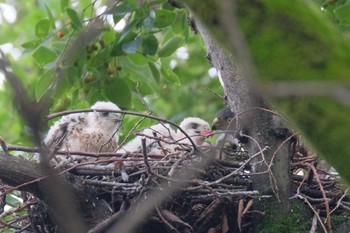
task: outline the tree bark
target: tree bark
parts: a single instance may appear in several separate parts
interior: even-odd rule
[[[107,218],[112,214],[105,202],[97,199],[93,190],[83,185],[77,178],[72,175],[60,175],[45,176],[39,164],[33,163],[25,159],[15,156],[0,154],[0,178],[2,182],[14,187],[19,187],[17,189],[29,192],[46,203],[52,211],[55,219],[61,232],[86,232],[89,227],[93,227]],[[84,225],[76,224],[82,217]],[[63,188],[62,191],[56,187]]]
[[[290,158],[291,156],[289,142],[282,145],[281,144],[286,137],[278,138],[274,132],[280,128],[280,126],[275,123],[282,120],[276,120],[270,111],[260,110],[266,106],[266,105],[253,86],[247,74],[254,74],[254,71],[242,72],[233,56],[233,52],[222,47],[219,42],[215,40],[211,33],[200,21],[200,17],[203,17],[200,12],[196,11],[200,16],[196,20],[196,27],[203,39],[211,62],[216,69],[220,72],[224,91],[228,103],[231,109],[239,115],[244,112],[238,119],[238,123],[243,127],[248,129],[250,136],[256,140],[258,144],[251,140],[246,149],[253,154],[267,145],[269,149],[264,153],[257,157],[252,163],[252,172],[253,188],[263,193],[275,193],[281,204],[277,212],[282,211],[287,213],[290,209],[291,180],[290,167]],[[230,10],[232,14],[229,18],[234,17],[234,8],[224,10],[223,16],[217,16],[218,19],[215,30],[222,29],[230,29],[231,32],[224,31],[230,35],[228,39],[224,44],[231,43],[230,48],[235,48],[237,43],[231,40],[237,37],[231,35],[238,31],[232,28],[228,28],[228,22],[221,21],[229,14]],[[245,64],[243,68],[252,67],[251,62],[247,60],[248,54],[245,58]],[[214,25],[208,25],[212,29]]]

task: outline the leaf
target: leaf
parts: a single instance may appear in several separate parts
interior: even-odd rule
[[[46,37],[49,33],[50,27],[50,23],[49,19],[44,19],[40,20],[40,21],[36,23],[35,28],[35,35],[40,38],[42,38]]]
[[[126,83],[123,79],[119,78],[116,78],[118,79],[112,81],[112,83],[105,85],[103,91],[106,97],[111,101],[115,103],[119,106],[123,108],[127,108],[131,106],[131,92],[128,85]]]
[[[48,88],[49,87],[51,86],[55,76],[54,75],[53,71],[52,70],[48,72],[47,72],[42,76],[39,78],[36,84],[35,89],[35,96],[36,100],[38,100],[44,95]]]
[[[129,41],[127,42],[122,45],[122,49],[125,53],[130,54],[134,54],[137,50],[139,46],[140,46],[142,42],[142,38],[139,36],[134,39],[135,40]]]
[[[143,51],[144,54],[150,55],[152,56],[156,54],[158,47],[158,42],[157,38],[153,35],[151,35],[143,39],[142,43]]]
[[[55,52],[48,48],[44,46],[40,46],[33,54],[32,56],[35,62],[41,67],[42,67],[47,64],[55,60],[57,56]]]
[[[122,48],[123,44],[127,41],[130,41],[134,39],[137,35],[136,33],[132,32],[131,33],[127,35],[124,39],[125,40],[115,40],[115,42],[112,48],[111,52],[111,56],[120,56],[124,54],[124,52]]]
[[[163,65],[161,68],[161,73],[162,75],[167,81],[172,83],[176,85],[180,85],[180,80],[178,76],[170,69],[169,68],[165,68]]]
[[[135,54],[131,54],[127,56],[131,63],[137,66],[143,66],[148,64],[148,58],[143,55],[139,53],[133,53]]]
[[[344,22],[349,20],[350,18],[350,4],[346,4],[344,5],[343,5],[339,7],[334,10],[334,13],[336,17],[340,22]]]
[[[66,12],[70,19],[71,19],[73,28],[77,30],[78,30],[83,27],[83,25],[80,19],[78,14],[74,9],[70,8],[66,8]]]
[[[143,24],[144,28],[148,31],[151,31],[153,29],[155,20],[155,15],[154,11],[151,11],[149,16],[148,16],[143,20]]]
[[[44,6],[45,4],[45,8],[47,12],[49,18],[50,24],[53,29],[56,29],[55,21],[51,11],[45,3]]]
[[[166,57],[171,55],[179,48],[183,41],[183,38],[181,37],[173,37],[168,41],[159,49],[158,54],[159,57]]]
[[[160,73],[156,66],[151,62],[148,63],[148,64],[150,68],[152,74],[156,82],[159,84],[160,78]]]
[[[122,18],[127,14],[132,12],[132,7],[129,2],[130,1],[124,1],[120,4],[116,5],[112,7],[103,14],[118,16],[120,19]]]
[[[28,41],[22,44],[21,47],[28,49],[31,48],[36,48],[39,44],[40,46],[40,44],[42,40],[31,40],[33,41]]]
[[[157,9],[156,11],[155,9],[155,16],[154,27],[161,28],[167,27],[168,26],[174,22],[176,18],[176,13],[168,10],[161,9]]]
[[[6,203],[10,204],[11,206],[15,206],[21,204],[19,200],[16,198],[15,199],[13,194],[8,194],[10,195],[6,195]]]
[[[68,7],[69,1],[70,0],[61,0],[61,9],[62,13],[65,12],[67,7]]]

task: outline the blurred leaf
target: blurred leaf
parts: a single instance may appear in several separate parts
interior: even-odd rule
[[[157,9],[156,11],[155,9],[155,16],[154,27],[161,28],[166,27],[173,23],[175,21],[176,17],[176,13],[168,10],[161,9]]]
[[[35,35],[40,38],[42,38],[46,37],[49,33],[50,27],[50,23],[49,19],[44,19],[40,20],[40,21],[36,23],[35,28]]]
[[[66,12],[70,19],[71,19],[73,28],[77,30],[78,30],[83,27],[83,25],[78,14],[74,9],[70,8],[66,8]]]
[[[120,4],[116,5],[115,5],[106,11],[104,14],[110,14],[122,18],[127,14],[132,12],[132,7],[129,2],[130,1],[122,1]]]
[[[133,53],[135,54],[131,54],[127,56],[131,63],[137,66],[142,66],[147,65],[148,61],[147,57],[146,57],[143,55],[139,53]]]
[[[180,85],[180,80],[178,76],[169,68],[167,68],[163,66],[161,68],[161,73],[162,75],[165,79],[167,81],[170,83],[177,85]]]
[[[137,20],[135,20],[130,23],[124,28],[122,33],[118,41],[119,42],[123,41],[123,40],[130,35],[128,34],[132,32],[133,34],[134,32],[133,33],[132,31],[136,25],[136,24],[140,22]]]
[[[150,55],[152,56],[156,54],[158,47],[158,41],[157,39],[154,35],[150,35],[143,39],[142,43],[143,51],[144,54]]]
[[[122,49],[125,53],[130,54],[134,54],[140,46],[142,42],[142,40],[141,36],[139,36],[134,39],[135,40],[129,41],[127,42],[122,45]]]
[[[143,20],[143,24],[144,28],[148,31],[151,31],[153,28],[154,27],[155,15],[154,11],[151,11],[149,16],[148,16]]]
[[[68,8],[69,0],[61,0],[61,10],[62,14],[64,11],[65,13],[67,6]]]
[[[7,195],[6,196],[6,203],[10,204],[11,206],[15,206],[21,204],[21,203],[16,197],[15,199],[13,194],[9,194]]]
[[[160,73],[156,66],[151,62],[148,62],[148,64],[150,68],[152,74],[156,82],[159,84],[160,78]]]
[[[159,49],[158,54],[159,57],[166,57],[171,55],[172,54],[179,48],[183,41],[183,38],[181,37],[173,37],[168,41]]]
[[[48,48],[44,46],[40,46],[33,54],[32,56],[35,62],[41,67],[42,67],[47,64],[55,60],[57,56],[55,52]]]
[[[49,19],[51,27],[51,28],[55,29],[56,28],[55,21],[55,20],[49,7],[45,4],[45,8],[47,12]]]
[[[137,35],[136,33],[132,32],[131,32],[123,39],[125,40],[115,40],[115,42],[112,48],[111,52],[111,56],[120,56],[124,54],[122,47],[125,42],[133,40]]]
[[[104,86],[103,92],[109,100],[115,103],[122,108],[129,108],[131,105],[131,92],[128,85],[120,78],[118,78],[107,85]]]
[[[21,45],[22,47],[27,49],[28,48],[34,48],[38,46],[43,41],[39,40],[31,40],[33,41],[28,41],[24,43]]]
[[[55,76],[53,70],[50,70],[40,77],[39,78],[37,81],[35,88],[35,96],[36,100],[39,100],[42,96],[47,90],[49,86],[51,86]]]
[[[102,40],[107,44],[111,43],[111,42],[115,41],[116,38],[115,33],[114,31],[104,31],[101,37]]]
[[[336,17],[340,22],[340,23],[349,22],[350,18],[350,4],[346,4],[344,5],[343,5],[339,7],[334,10],[334,13]]]

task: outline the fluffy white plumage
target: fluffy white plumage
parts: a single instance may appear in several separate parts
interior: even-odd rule
[[[127,152],[134,153],[138,153],[142,151],[142,143],[141,138],[144,136],[146,139],[147,154],[158,154],[165,155],[175,153],[176,148],[183,146],[191,146],[191,142],[179,129],[175,132],[170,126],[169,124],[156,124],[145,129],[136,137],[121,148],[117,151],[123,153]],[[184,119],[180,124],[180,126],[185,132],[193,141],[196,146],[202,146],[205,142],[206,137],[211,133],[209,123],[199,118],[194,117],[190,117]]]
[[[51,150],[56,149],[69,152],[69,151],[90,152],[113,152],[117,147],[118,139],[118,135],[117,131],[120,125],[122,118],[120,114],[116,113],[100,111],[92,111],[94,112],[72,114],[64,116],[51,127],[44,141],[45,145]],[[99,110],[121,110],[118,106],[110,102],[104,102],[100,101],[92,105],[90,109]],[[74,156],[74,160],[87,159],[83,156]]]

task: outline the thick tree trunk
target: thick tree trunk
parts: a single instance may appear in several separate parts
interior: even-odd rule
[[[275,124],[276,120],[272,113],[268,111],[262,110],[265,105],[250,83],[250,79],[245,75],[254,72],[241,72],[233,56],[228,53],[228,51],[221,47],[211,34],[209,30],[197,19],[196,26],[204,41],[211,62],[216,69],[220,72],[224,91],[226,97],[229,105],[233,111],[239,114],[243,113],[238,119],[238,123],[249,130],[251,135],[256,141],[250,140],[247,150],[252,154],[267,146],[269,149],[252,161],[253,184],[253,188],[258,190],[262,193],[273,193],[277,194],[277,198],[282,202],[278,211],[290,211],[290,203],[289,199],[291,191],[290,159],[289,142],[282,145],[281,144],[286,137],[275,134],[274,132],[282,127]],[[214,25],[220,28],[227,28],[227,25]],[[226,13],[231,9],[226,9]],[[194,12],[199,14],[201,12]]]

